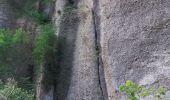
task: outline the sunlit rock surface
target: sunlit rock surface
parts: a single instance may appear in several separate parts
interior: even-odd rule
[[[59,48],[62,51],[61,55],[60,68],[61,68],[59,77],[57,83],[58,83],[56,89],[56,100],[102,100],[103,98],[99,81],[98,65],[97,60],[98,57],[95,45],[95,34],[93,16],[91,7],[93,6],[93,3],[89,5],[90,1],[91,0],[84,0],[80,1],[73,1],[75,2],[69,1],[69,2],[73,3],[72,6],[76,8],[72,9],[65,9],[65,11],[62,17],[61,23],[59,29],[60,29],[58,34],[59,38],[59,43],[60,41]],[[65,8],[69,7],[71,5],[66,5]]]
[[[166,89],[170,89],[170,1],[168,0],[100,0],[101,18],[101,41],[100,41],[102,49],[102,55],[104,66],[105,75],[108,92],[109,100],[121,100],[121,96],[117,92],[118,86],[123,83],[127,80],[131,80],[136,82],[141,85],[152,85],[156,87],[160,85],[165,87]]]

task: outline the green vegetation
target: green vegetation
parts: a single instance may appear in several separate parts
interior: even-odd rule
[[[77,10],[78,9],[77,6],[76,6],[72,4],[67,4],[64,9],[65,12],[70,12],[74,10]]]
[[[35,23],[39,26],[40,26],[36,37],[31,37],[30,33],[29,32],[25,32],[23,29],[19,28],[15,30],[4,29],[0,29],[0,79],[3,83],[0,83],[0,100],[34,100],[35,84],[34,82],[39,78],[38,75],[40,74],[39,69],[40,71],[40,66],[42,63],[44,68],[43,72],[45,75],[43,80],[43,84],[46,88],[48,84],[49,85],[54,83],[56,72],[55,62],[56,58],[56,47],[55,49],[56,43],[55,28],[50,22],[48,15],[45,14],[41,9],[37,8],[37,1],[39,0],[13,0],[15,1],[11,1],[17,9],[19,13],[18,12],[19,17],[23,17]],[[28,64],[32,64],[33,68],[32,73],[31,73],[33,76],[28,77],[26,76],[18,76],[16,72],[17,72],[18,69],[24,69],[23,66],[27,66]],[[45,5],[51,2],[53,0],[42,0],[40,6],[41,4]],[[5,82],[9,80],[7,79],[15,79],[16,81]],[[27,53],[26,55],[28,49],[30,50],[28,55]],[[33,75],[34,73],[37,77],[37,79]],[[34,40],[35,38],[35,41],[31,41],[29,40]],[[27,65],[24,65],[25,61]]]
[[[121,85],[119,88],[119,89],[121,92],[125,92],[129,99],[133,100],[137,100],[136,94],[137,95],[140,91],[140,86],[138,86],[134,83],[128,80],[129,81],[126,81],[125,85]]]
[[[45,57],[47,53],[53,51],[53,45],[50,44],[53,44],[53,39],[55,36],[54,37],[55,28],[54,30],[53,25],[49,24],[45,24],[47,25],[42,25],[40,29],[40,31],[36,39],[35,43],[35,47],[33,52],[35,59],[38,64],[45,62]]]
[[[21,29],[16,29],[15,31],[11,31],[6,29],[0,29],[0,50],[3,51],[4,51],[9,48],[15,46],[19,43],[28,43],[30,38],[28,33],[27,33]]]
[[[16,29],[15,31],[11,31],[6,29],[0,29],[0,53],[1,51],[0,56],[0,61],[4,61],[2,62],[0,62],[1,66],[2,64],[2,63],[9,60],[6,56],[7,52],[9,52],[9,50],[10,50],[17,47],[18,46],[22,44],[28,44],[30,39],[30,35],[26,32],[21,29]]]
[[[55,78],[56,72],[56,67],[54,63],[55,62],[57,61],[55,61],[56,47],[55,49],[56,43],[55,45],[56,38],[55,33],[54,35],[55,29],[52,24],[43,24],[45,25],[41,25],[41,27],[39,33],[36,38],[33,52],[34,60],[36,64],[37,68],[36,66],[36,76],[39,77],[40,71],[40,65],[43,65],[44,68],[43,73],[45,73],[45,74],[44,78],[45,77],[43,81],[43,84],[47,90],[48,86],[48,85],[53,84],[53,82],[56,77]]]
[[[151,88],[147,88],[144,86],[140,86],[133,82],[129,80],[127,80],[125,84],[120,86],[119,87],[120,92],[125,93],[128,99],[131,100],[139,100],[139,98],[142,98],[152,95],[157,99],[155,100],[167,100],[170,98],[165,98],[164,95],[165,97],[165,92],[166,92],[164,88],[163,87],[159,87],[158,89]]]
[[[29,34],[21,29],[16,29],[15,31],[11,31],[7,29],[0,29],[0,53],[1,51],[0,56],[0,79],[2,79],[3,80],[13,76],[14,74],[14,70],[12,66],[11,65],[12,61],[13,63],[13,59],[16,59],[15,55],[17,55],[16,51],[17,51],[19,46],[28,44],[30,39],[30,38]]]
[[[48,16],[43,13],[39,12],[35,10],[31,10],[29,11],[25,11],[25,15],[24,13],[25,17],[28,17],[26,18],[36,23],[41,24],[46,24],[48,21],[49,23]]]
[[[18,85],[11,83],[13,84],[7,85],[9,84],[4,84],[4,88],[0,90],[0,94],[2,92],[1,96],[5,98],[7,98],[8,95],[8,99],[3,99],[6,100],[34,100],[32,99],[27,99],[26,96],[30,96],[26,90],[29,90],[34,88],[34,84],[30,81],[30,78],[26,78],[18,76],[16,76],[15,69],[15,68],[10,62],[13,56],[16,58],[17,54],[16,50],[17,51],[20,48],[22,48],[22,45],[25,45],[30,43],[30,37],[29,33],[26,32],[21,29],[17,29],[12,31],[7,29],[1,29],[0,32],[0,51],[4,53],[1,53],[0,56],[0,73],[0,79],[3,81],[7,81],[8,78],[12,78],[14,77],[19,83]],[[55,59],[54,56],[56,55],[54,55],[56,51],[54,47],[55,47],[55,34],[54,36],[55,29],[52,24],[43,24],[45,25],[41,25],[39,32],[34,43],[34,46],[33,55],[36,67],[37,75],[41,73],[37,72],[39,71],[39,66],[42,62],[44,64],[45,70],[44,72],[46,76],[45,80],[43,82],[44,86],[46,84],[53,84],[54,79],[55,71],[56,70],[53,63]],[[11,49],[15,51],[13,53],[14,54],[10,55],[7,54],[11,52]],[[12,88],[13,89],[12,93],[8,92],[8,89],[10,92]],[[33,94],[34,91],[29,91],[29,93]],[[14,96],[19,95],[17,99],[15,99],[16,97]],[[15,64],[15,60],[16,60],[15,58],[14,62]],[[2,86],[2,85],[0,86],[1,88]],[[25,99],[22,98],[26,97],[25,98]]]
[[[20,89],[17,85],[17,82],[11,79],[8,79],[8,83],[4,85],[1,81],[0,86],[0,100],[34,100],[34,95],[32,91],[25,90],[21,88]]]
[[[26,86],[31,86],[29,85],[33,83],[29,80],[21,80],[22,77],[17,77],[15,70],[16,69],[16,65],[13,65],[13,63],[17,64],[18,63],[17,60],[19,61],[21,60],[19,56],[19,58],[16,57],[21,54],[18,53],[22,50],[18,49],[21,48],[24,44],[24,46],[30,43],[30,37],[29,33],[26,32],[20,28],[15,30],[4,29],[0,29],[0,66],[0,80],[2,81],[0,84],[0,99],[3,100],[33,100],[33,99],[30,94],[30,93],[33,94],[33,91],[29,91],[29,94],[26,90],[34,89],[33,88],[33,86],[29,87]],[[8,81],[9,78],[13,78],[17,79],[17,81],[21,84],[17,85],[16,83],[10,82],[9,82],[5,84],[4,82]]]
[[[49,22],[48,15],[47,15],[42,11],[41,11],[40,7],[43,5],[49,4],[49,3],[53,1],[54,0],[41,0],[41,2],[37,0],[17,0],[15,1],[16,0],[12,1],[18,13],[18,16],[21,17],[27,18],[29,20],[38,24],[45,24]]]
[[[43,3],[48,4],[50,2],[55,1],[53,0],[42,0]]]

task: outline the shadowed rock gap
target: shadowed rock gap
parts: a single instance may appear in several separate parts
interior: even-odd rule
[[[94,27],[95,33],[94,31],[95,35],[95,43],[96,49],[95,47],[97,54],[97,61],[98,71],[99,83],[100,89],[102,93],[102,98],[104,95],[103,91],[104,92],[103,90],[101,80],[102,82],[101,78],[100,65],[99,51],[100,53],[99,48],[99,46],[97,40],[98,42],[97,38],[98,40],[98,35],[96,27],[96,23],[95,16],[96,16],[94,11],[92,11],[93,19],[94,23]]]
[[[78,17],[77,12],[69,11],[68,12],[64,12],[59,29],[58,44],[58,60],[60,72],[59,71],[59,76],[58,76],[56,84],[54,100],[66,100],[70,84],[72,68],[73,64],[73,55],[75,46],[75,42],[77,30],[79,24],[79,20]]]
[[[99,0],[94,0],[94,4],[93,5],[94,7],[92,9],[93,20],[95,33],[95,41],[96,49],[98,57],[97,59],[98,69],[99,82],[102,93],[103,98],[104,100],[108,100],[108,97],[106,85],[104,73],[103,63],[101,55],[101,51],[100,36],[100,23],[101,25],[100,18],[100,13],[99,4]]]

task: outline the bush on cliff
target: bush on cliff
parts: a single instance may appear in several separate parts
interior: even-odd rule
[[[139,98],[142,98],[152,95],[157,99],[155,100],[169,100],[170,98],[165,97],[165,88],[161,87],[160,87],[157,89],[156,89],[152,87],[146,88],[148,87],[142,86],[140,86],[133,82],[129,80],[128,79],[125,83],[125,84],[119,86],[119,88],[120,92],[124,93],[127,97],[129,100],[139,100]]]

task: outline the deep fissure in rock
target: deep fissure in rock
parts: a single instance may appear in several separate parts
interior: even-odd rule
[[[102,94],[102,96],[104,100],[108,100],[108,97],[106,85],[104,74],[103,61],[102,63],[101,51],[100,36],[100,18],[98,14],[99,14],[99,1],[97,0],[95,0],[94,3],[92,10],[93,20],[94,27],[95,39],[95,43],[97,54],[97,61],[98,71],[99,83]]]

